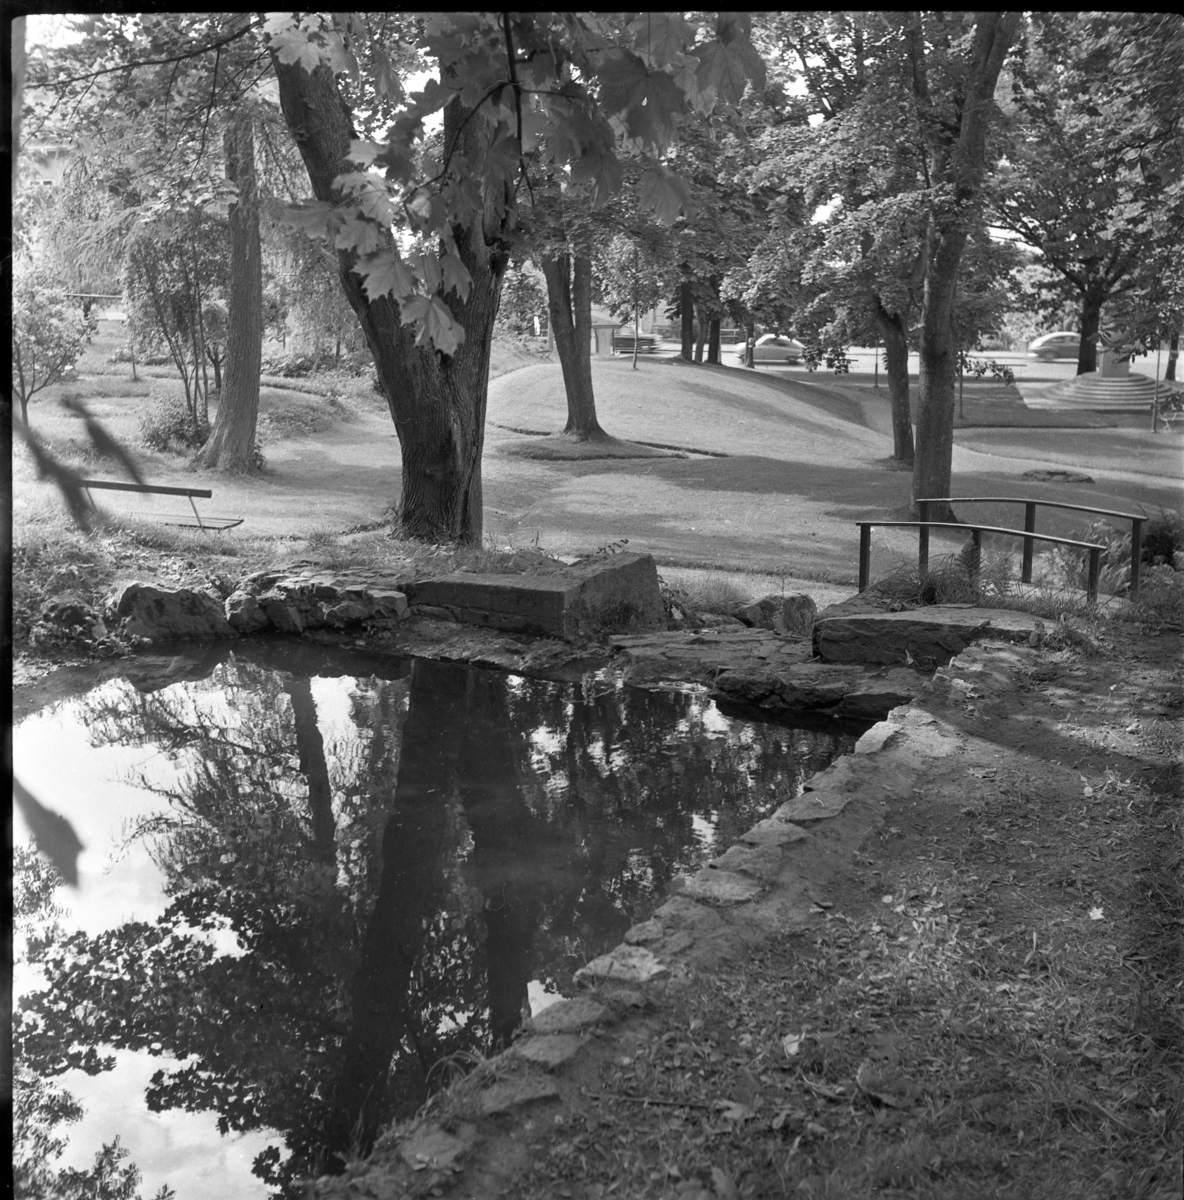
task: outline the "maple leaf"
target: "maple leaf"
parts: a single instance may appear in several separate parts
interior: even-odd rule
[[[378,143],[369,140],[351,139],[349,143],[348,159],[366,167],[371,166],[382,152],[384,148]]]
[[[374,67],[374,83],[377,93],[388,97],[396,103],[403,98],[403,88],[400,78],[389,57],[381,48],[372,47],[372,59]]]
[[[672,224],[681,213],[691,214],[692,204],[689,189],[680,177],[661,164],[646,168],[641,177],[639,195],[641,206],[653,209],[658,220],[664,224]]]
[[[13,783],[13,795],[40,852],[48,858],[67,883],[76,887],[78,883],[77,859],[80,851],[84,848],[70,822],[59,814],[47,808],[14,778]]]
[[[275,52],[280,62],[286,65],[297,63],[311,74],[322,61],[322,49],[312,43],[304,32],[293,28],[288,28],[272,35],[269,40],[269,45]]]
[[[670,75],[663,71],[653,71],[635,54],[619,51],[605,56],[597,73],[601,86],[601,100],[605,111],[621,120],[629,136],[660,149],[669,144],[675,136],[678,115],[685,109],[685,98]]]
[[[652,12],[643,12],[629,25],[634,37],[634,48],[654,65],[659,67],[676,63],[681,57],[685,48],[693,38],[693,30],[680,13]]]
[[[341,35],[335,32],[331,32],[326,35],[327,49],[325,53],[331,70],[335,73],[347,73],[355,83],[360,79],[360,72],[358,63],[355,56],[348,50]]]
[[[764,62],[749,42],[733,41],[728,43],[712,42],[696,48],[695,53],[700,60],[696,80],[702,92],[715,94],[727,103],[734,104],[739,102],[750,78],[758,88],[763,84],[765,76]]]
[[[306,201],[288,206],[283,210],[283,222],[290,227],[303,232],[310,238],[319,238],[325,236],[330,230],[332,218],[334,214],[334,205],[328,201]]]
[[[397,256],[393,250],[385,250],[359,259],[353,266],[353,270],[362,280],[368,298],[372,301],[392,293],[402,305],[404,298],[412,295],[416,284],[415,274]]]
[[[344,221],[333,243],[337,249],[352,249],[361,257],[365,257],[383,249],[386,240],[383,229],[372,222],[356,216],[351,216]]]
[[[453,253],[447,253],[440,258],[443,280],[443,290],[446,292],[454,287],[461,300],[467,300],[472,282],[470,273],[458,256]]]
[[[416,339],[417,344],[422,345],[429,343],[439,352],[450,356],[455,353],[464,340],[464,330],[453,318],[447,306],[439,296],[432,295],[420,331]]]

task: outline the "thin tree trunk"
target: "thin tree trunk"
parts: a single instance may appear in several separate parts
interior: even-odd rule
[[[403,460],[399,526],[403,536],[435,542],[481,542],[483,529],[481,467],[492,333],[508,256],[509,218],[490,207],[482,219],[457,235],[457,249],[472,281],[468,298],[462,301],[453,290],[443,298],[466,338],[451,357],[415,343],[415,329],[403,326],[396,301],[390,295],[368,300],[359,277],[351,271],[357,255],[350,249],[338,250],[339,277],[346,297],[357,316],[396,427]],[[283,114],[305,163],[316,198],[337,203],[345,198],[333,185],[337,175],[356,169],[347,157],[350,143],[357,135],[331,72],[324,65],[309,73],[297,64],[282,64],[273,53]],[[445,109],[444,137],[447,144],[458,143],[458,155],[471,161],[484,151],[485,123],[465,120],[465,111],[456,99]],[[392,237],[385,248],[397,254]]]
[[[142,280],[148,291],[156,317],[158,329],[164,337],[169,348],[171,357],[181,376],[185,393],[186,406],[196,433],[196,402],[191,393],[188,364],[184,353],[182,337],[174,337],[169,327],[167,315],[157,287],[157,281],[152,274],[150,267],[142,263],[141,270]],[[137,253],[142,254],[144,250],[140,247]]]
[[[565,254],[542,260],[541,266],[547,286],[549,319],[564,378],[568,414],[564,432],[581,440],[607,436],[598,423],[591,372],[591,262],[589,256]]]
[[[639,286],[638,271],[638,255],[636,243],[633,247],[633,261],[634,281],[633,298],[634,320],[634,338],[632,358],[632,369],[637,371],[638,367],[640,314],[638,308],[638,290]]]
[[[694,309],[692,287],[689,281],[684,280],[681,284],[680,289],[681,348],[680,355],[687,362],[693,362],[694,324]]]
[[[905,317],[901,314],[890,314],[883,306],[878,295],[873,295],[874,314],[885,344],[885,361],[891,410],[894,448],[893,457],[896,461],[912,465],[915,457],[909,390],[907,333]]]
[[[249,115],[239,113],[231,122],[224,139],[228,180],[237,185],[238,197],[229,210],[230,257],[230,291],[228,304],[225,383],[220,393],[219,411],[209,439],[195,459],[200,465],[234,471],[254,470],[254,452],[258,412],[263,330],[262,306],[263,302],[259,201],[254,158],[253,129]],[[221,374],[215,361],[216,383]]]
[[[309,677],[292,677],[284,686],[293,707],[295,738],[300,770],[307,782],[309,794],[309,814],[312,833],[312,856],[319,865],[336,868],[336,826],[332,808],[332,793],[322,735],[319,729],[316,708]]]
[[[191,241],[190,246],[194,272],[193,283],[194,311],[196,315],[196,322],[194,326],[194,354],[195,360],[194,379],[196,396],[198,373],[200,368],[201,384],[200,392],[202,403],[202,412],[203,424],[209,429],[209,380],[206,365],[204,311],[203,295],[200,282],[195,242]]]
[[[1175,331],[1170,336],[1167,364],[1165,370],[1164,380],[1170,382],[1175,381],[1178,355],[1179,351],[1179,332]]]
[[[721,337],[721,318],[714,317],[710,319],[708,333],[707,360],[708,364],[720,365]]]

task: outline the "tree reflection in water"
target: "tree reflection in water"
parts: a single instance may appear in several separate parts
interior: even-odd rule
[[[338,1168],[349,1154],[368,1150],[381,1124],[413,1114],[434,1084],[434,1066],[505,1046],[522,1018],[530,980],[567,992],[575,969],[615,944],[675,876],[719,852],[851,743],[829,734],[724,720],[702,695],[546,683],[448,663],[398,663],[351,683],[348,736],[324,743],[310,676],[319,666],[291,659],[282,672],[233,655],[206,678],[147,693],[102,689],[75,705],[95,744],[155,745],[171,765],[137,780],[168,804],[131,833],[149,840],[171,902],[156,923],[132,922],[93,937],[76,932],[45,953],[48,988],[27,998],[17,1020],[18,1052],[39,1076],[110,1069],[109,1047],[141,1050],[180,1061],[153,1076],[149,1108],[215,1112],[221,1132],[275,1128],[287,1144],[260,1154],[253,1170],[282,1194],[294,1194],[295,1177]]]

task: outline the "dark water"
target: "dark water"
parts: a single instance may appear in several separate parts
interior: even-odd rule
[[[287,647],[173,663],[167,686],[150,674],[104,686],[59,708],[54,720],[86,728],[89,748],[139,748],[136,765],[121,767],[122,845],[152,860],[162,894],[151,919],[124,919],[115,904],[104,928],[61,932],[38,951],[45,987],[25,995],[17,1045],[32,1072],[47,1080],[71,1070],[100,1076],[116,1051],[161,1058],[144,1094],[149,1112],[211,1113],[221,1134],[269,1133],[249,1172],[276,1194],[302,1173],[334,1169],[351,1146],[367,1147],[382,1123],[411,1115],[454,1068],[499,1048],[544,995],[572,994],[572,974],[660,903],[669,882],[717,854],[853,743],[846,737],[726,717],[702,694],[645,691],[602,680],[560,685],[447,663],[370,658]],[[68,790],[98,779],[99,769],[69,759]],[[208,1194],[258,1194],[224,1183]],[[44,780],[40,798],[64,808]]]

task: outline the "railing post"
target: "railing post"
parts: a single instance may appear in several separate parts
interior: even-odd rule
[[[1132,518],[1131,559],[1129,597],[1132,601],[1137,600],[1139,591],[1141,560],[1142,526],[1144,521],[1140,518]]]
[[[1026,535],[1023,542],[1021,582],[1025,584],[1031,584],[1032,578],[1034,539]],[[1025,515],[1024,530],[1027,535],[1035,532],[1036,510],[1036,501],[1025,501]]]
[[[1087,602],[1092,603],[1097,602],[1101,547],[1092,547],[1089,552],[1089,562],[1087,584]]]
[[[859,526],[860,532],[858,592],[864,591],[868,587],[870,572],[870,566],[871,524],[860,522]]]

